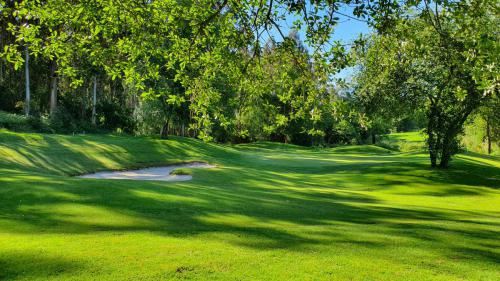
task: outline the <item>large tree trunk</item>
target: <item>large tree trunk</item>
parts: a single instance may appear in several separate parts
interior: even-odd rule
[[[30,82],[29,63],[29,57],[30,59],[28,46],[26,43],[25,50],[25,112],[26,116],[30,116],[30,105],[31,101],[30,90]]]
[[[438,111],[436,107],[435,108],[434,103],[431,99],[431,105],[428,118],[427,132],[428,136],[428,141],[427,139],[428,145],[429,155],[431,163],[431,167],[433,168],[437,167],[437,162],[439,145],[440,141],[438,135],[436,135],[436,124],[437,124],[436,120],[438,117]]]
[[[480,100],[474,100],[467,102],[464,111],[460,112],[457,116],[453,121],[450,126],[447,130],[442,143],[442,147],[440,167],[443,168],[448,168],[451,157],[454,152],[453,149],[454,142],[456,138],[468,117],[474,109],[478,107],[480,103]],[[472,93],[467,97],[475,97]],[[474,88],[469,91],[474,91]]]
[[[436,167],[437,163],[437,141],[436,136],[433,130],[434,126],[433,127],[434,121],[434,120],[430,119],[434,116],[430,116],[428,125],[427,129],[427,133],[428,137],[427,139],[429,155],[431,163],[431,167]]]
[[[437,165],[437,150],[435,137],[433,133],[431,132],[429,133],[428,134],[428,141],[429,155],[431,163],[431,167],[435,168]]]
[[[57,109],[57,78],[56,74],[57,64],[54,60],[51,64],[51,71],[50,69],[51,75],[51,80],[50,99],[50,115],[53,117]]]
[[[450,160],[452,155],[455,151],[454,143],[457,139],[457,136],[462,128],[464,123],[474,107],[470,106],[462,113],[456,118],[453,121],[446,131],[442,141],[438,139],[438,143],[441,143],[441,157],[440,168],[448,168]]]
[[[452,146],[451,148],[452,144],[453,137],[447,136],[444,137],[442,144],[441,159],[440,164],[440,168],[448,168],[451,157],[452,151],[451,152]]]
[[[93,84],[92,101],[92,124],[95,125],[96,125],[96,112],[97,94],[97,78],[95,74],[93,77]]]

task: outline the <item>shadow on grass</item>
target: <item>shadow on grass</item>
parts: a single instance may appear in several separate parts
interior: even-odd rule
[[[58,177],[30,181],[28,176],[21,175],[2,189],[1,219],[20,222],[19,228],[4,230],[9,232],[28,233],[90,233],[102,231],[129,232],[146,231],[169,236],[186,237],[208,233],[228,233],[240,237],[231,242],[237,245],[259,249],[280,248],[299,251],[313,244],[350,243],[354,245],[370,247],[384,247],[385,241],[361,240],[354,235],[343,235],[342,230],[336,231],[334,226],[347,224],[359,228],[374,226],[382,232],[426,242],[431,242],[454,249],[460,247],[462,253],[489,261],[500,258],[497,253],[484,250],[478,243],[488,243],[500,236],[500,231],[486,230],[480,225],[462,219],[460,213],[426,208],[409,209],[385,206],[374,197],[341,190],[331,190],[327,193],[303,186],[304,190],[276,183],[276,176],[263,171],[253,171],[232,179],[235,172],[228,169],[218,171],[210,180],[171,184],[155,182],[134,182],[123,180],[105,182],[97,180],[83,180]],[[308,236],[295,231],[288,231],[286,227],[279,227],[280,222],[292,228],[307,228],[329,227],[330,232],[321,234],[314,231]],[[471,250],[467,252],[467,248],[441,238],[443,232],[467,240]],[[262,187],[254,184],[254,174],[259,172]],[[449,223],[461,224],[461,228],[449,227]],[[211,172],[199,171],[199,175],[209,176]],[[226,179],[222,184],[219,179]]]
[[[408,240],[428,248],[442,249],[446,253],[458,253],[461,257],[479,259],[493,263],[500,259],[498,252],[488,250],[485,245],[498,245],[499,223],[488,221],[483,224],[467,218],[483,215],[434,208],[418,207],[404,208],[392,206],[363,190],[387,190],[411,184],[449,185],[436,191],[412,190],[414,194],[433,196],[473,196],[485,194],[499,187],[499,181],[494,176],[500,169],[459,160],[454,162],[454,168],[448,171],[432,170],[428,168],[425,156],[372,155],[368,157],[344,156],[337,151],[334,156],[316,159],[303,150],[289,150],[297,157],[312,158],[298,163],[286,158],[268,160],[253,149],[247,154],[234,148],[203,144],[192,139],[175,139],[171,141],[162,141],[146,138],[133,139],[117,137],[88,136],[61,140],[44,135],[37,143],[46,148],[38,149],[21,137],[5,145],[14,154],[24,158],[25,163],[3,162],[0,167],[10,169],[9,175],[0,177],[0,221],[12,222],[9,228],[0,229],[4,233],[90,233],[103,231],[128,232],[148,231],[160,235],[182,237],[223,233],[235,236],[228,243],[256,249],[286,249],[299,252],[313,245],[349,244],[358,247],[390,247],[388,238],[369,236],[373,232]],[[134,182],[123,180],[106,181],[69,178],[61,175],[103,169],[128,167],[139,164],[164,163],[179,160],[204,160],[218,163],[221,168],[205,171],[195,171],[195,181],[182,183]],[[13,257],[12,265],[24,261],[21,257]],[[61,267],[71,269],[72,264]]]
[[[24,136],[12,134],[7,136],[2,135],[2,143],[0,143],[0,157],[0,166],[26,171],[58,175],[73,175],[102,170],[149,166],[153,165],[168,164],[196,159],[202,160],[227,159],[235,159],[239,155],[236,151],[211,144],[205,144],[197,140],[186,138],[174,138],[170,141],[166,141],[147,137],[131,137],[88,135],[74,137],[58,135],[32,135]]]
[[[87,270],[91,268],[95,271],[96,267],[73,261],[66,260],[60,257],[56,257],[48,258],[41,255],[39,256],[33,253],[13,253],[9,252],[7,253],[0,253],[0,280],[14,280],[12,279],[22,278],[26,280],[35,280],[41,276],[45,276],[48,278],[64,275],[71,276],[79,271]],[[47,275],[47,271],[52,274]]]

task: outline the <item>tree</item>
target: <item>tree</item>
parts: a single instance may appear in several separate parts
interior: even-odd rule
[[[480,109],[479,113],[486,123],[485,134],[487,145],[487,153],[490,154],[492,153],[492,143],[496,141],[500,141],[500,98],[498,95],[494,97],[489,102]]]
[[[115,102],[113,108],[127,103],[125,95],[147,101],[157,101],[165,107],[164,119],[157,120],[166,134],[180,125],[189,127],[189,133],[205,140],[228,141],[237,139],[248,140],[265,137],[304,144],[318,144],[327,139],[347,139],[343,137],[326,137],[325,131],[329,130],[331,136],[341,131],[333,128],[339,121],[330,116],[339,102],[331,84],[331,76],[348,64],[347,49],[342,42],[332,41],[330,37],[336,24],[344,17],[368,22],[382,30],[397,18],[398,1],[306,0],[237,1],[231,0],[171,1],[55,0],[51,1],[24,0],[20,1],[0,1],[2,20],[2,34],[7,33],[10,37],[0,56],[15,66],[23,64],[22,48],[24,41],[29,44],[37,69],[43,69],[44,73],[33,77],[47,77],[42,81],[32,81],[38,92],[34,94],[38,101],[49,102],[49,112],[54,113],[58,103],[62,109],[75,107],[71,102],[86,100],[71,97],[79,94],[90,99],[84,88],[90,93],[98,76],[99,102]],[[305,43],[299,42],[297,30],[288,36],[281,30],[285,20],[290,15],[296,18],[291,27],[306,33]],[[273,51],[267,54],[262,46],[263,36],[268,36],[275,46]],[[92,111],[95,124],[95,102],[87,101],[87,108],[82,107],[80,116],[85,116],[84,111]],[[260,127],[250,123],[258,117],[266,124]],[[341,9],[349,4],[353,14],[344,14]],[[29,20],[29,25],[20,25],[18,19]],[[100,112],[99,121],[104,120],[104,112]]]
[[[26,43],[25,50],[25,99],[25,115],[28,116],[30,115],[30,105],[31,101],[30,84],[30,80],[29,61],[30,57],[28,45]]]
[[[499,19],[493,12],[498,4],[490,1],[475,0],[467,2],[436,1],[433,9],[425,0],[422,12],[415,14],[414,10],[408,12],[408,18],[400,21],[394,28],[385,31],[385,34],[374,37],[368,49],[362,56],[362,72],[366,79],[373,81],[373,86],[365,88],[360,94],[372,101],[376,99],[381,108],[390,108],[397,112],[396,108],[409,109],[413,106],[425,107],[428,121],[426,130],[431,166],[435,168],[438,164],[443,168],[448,167],[451,156],[456,151],[457,139],[468,116],[481,105],[486,103],[499,91],[499,70],[497,64],[499,60],[499,33],[494,30],[499,24]]]

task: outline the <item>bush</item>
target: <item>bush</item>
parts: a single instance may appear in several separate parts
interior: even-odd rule
[[[12,131],[25,132],[54,133],[63,133],[86,132],[95,132],[97,129],[88,122],[81,121],[73,118],[64,108],[60,107],[52,117],[44,116],[39,117],[33,116],[27,117],[23,115],[10,113],[4,111],[0,111],[0,128],[4,128]]]
[[[99,102],[97,106],[98,117],[99,126],[104,129],[112,131],[119,131],[127,133],[132,133],[134,128],[134,121],[132,117],[132,113],[131,109],[121,105],[108,100],[104,100]]]
[[[0,111],[0,128],[8,129],[14,131],[43,131],[46,127],[39,118],[33,117],[27,117],[23,115],[16,114],[10,113],[4,111]]]
[[[192,170],[190,169],[183,168],[179,168],[174,170],[169,174],[172,175],[192,175]]]
[[[25,125],[27,122],[27,118],[24,116],[14,114],[5,112],[4,111],[0,111],[0,126],[3,128],[11,129],[15,127]]]
[[[53,116],[51,116],[47,119],[50,129],[54,132],[65,133],[69,133],[73,132],[77,129],[77,125],[75,123],[71,115],[63,108],[59,106]]]

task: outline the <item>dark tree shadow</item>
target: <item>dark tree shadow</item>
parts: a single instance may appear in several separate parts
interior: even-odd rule
[[[19,223],[19,227],[0,230],[7,233],[55,233],[76,234],[100,232],[129,232],[146,231],[165,236],[188,237],[206,233],[225,233],[235,235],[227,243],[255,249],[284,249],[301,252],[313,245],[349,244],[355,247],[379,248],[391,246],[389,241],[345,233],[344,227],[360,232],[381,231],[385,234],[404,238],[441,249],[446,254],[455,253],[462,258],[474,258],[493,264],[500,259],[498,251],[488,249],[499,248],[500,226],[498,213],[478,213],[420,206],[393,206],[366,191],[372,190],[391,191],[397,187],[411,184],[439,184],[447,187],[435,191],[423,190],[412,190],[413,194],[428,196],[437,200],[441,197],[456,196],[478,196],[496,192],[500,184],[498,168],[457,159],[449,171],[433,170],[427,167],[426,156],[378,155],[343,155],[336,151],[330,155],[302,149],[287,151],[282,155],[266,154],[254,146],[240,152],[237,148],[202,144],[196,140],[162,141],[148,138],[128,139],[117,137],[110,142],[109,137],[89,136],[61,140],[43,135],[37,144],[46,146],[43,150],[35,148],[25,139],[14,140],[5,145],[28,162],[0,162],[0,219]],[[202,160],[218,164],[218,168],[211,170],[195,170],[193,182],[168,183],[119,180],[97,180],[72,178],[67,176],[93,170],[153,165],[187,160]],[[91,223],[79,218],[87,216],[98,217],[109,212],[117,215],[121,220],[107,219],[105,215]],[[277,222],[309,230],[302,232],[288,229],[272,223]],[[13,257],[9,265],[21,264],[25,257]],[[72,263],[64,264],[60,266],[72,271]],[[302,161],[290,161],[290,153]],[[106,138],[107,145],[98,146]],[[6,276],[16,276],[14,270]],[[225,219],[236,217],[236,222]],[[68,205],[73,208],[59,208]]]
[[[75,273],[90,269],[89,265],[78,262],[72,261],[59,257],[45,257],[39,256],[29,253],[12,253],[0,253],[0,280],[24,279],[27,280],[35,280],[41,276],[45,276],[48,278],[60,277],[62,275],[66,275],[71,278]],[[52,272],[48,277],[47,272]],[[96,270],[94,265],[92,270]]]

